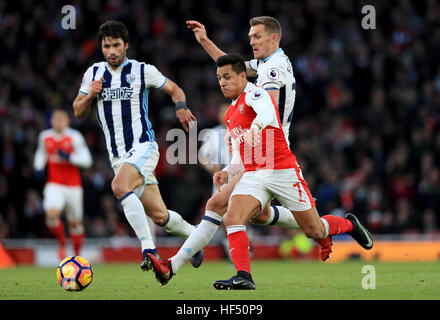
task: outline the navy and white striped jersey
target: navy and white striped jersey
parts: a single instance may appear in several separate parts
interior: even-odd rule
[[[256,85],[262,87],[266,90],[279,90],[279,100],[277,104],[278,105],[280,118],[287,143],[290,145],[289,140],[289,131],[293,116],[294,105],[296,93],[295,84],[295,78],[293,74],[292,66],[290,60],[281,48],[279,48],[270,56],[264,59],[254,59],[249,61],[249,67],[257,72],[257,78],[255,82]]]
[[[105,62],[99,62],[94,64],[88,68],[84,75],[79,92],[82,94],[87,95],[90,89],[92,81],[100,79],[103,75],[103,80],[102,91],[97,97],[97,119],[104,133],[108,152],[110,157],[121,157],[133,147],[134,145],[148,141],[155,141],[155,136],[148,115],[148,96],[150,88],[162,89],[168,79],[159,72],[155,66],[127,58],[125,62],[114,72]]]

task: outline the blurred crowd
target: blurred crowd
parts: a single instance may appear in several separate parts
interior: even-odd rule
[[[218,87],[214,63],[198,44],[184,21],[193,18],[205,24],[209,36],[224,52],[240,52],[247,60],[252,58],[247,33],[251,16],[272,15],[281,22],[283,34],[281,46],[292,61],[297,91],[290,141],[321,215],[329,213],[339,215],[352,211],[376,234],[433,233],[440,231],[440,5],[438,1],[357,1],[351,0],[269,1],[197,0],[129,1],[116,0],[52,1],[17,0],[0,2],[0,84],[0,238],[46,237],[42,204],[43,181],[33,176],[33,159],[39,132],[48,127],[52,108],[61,106],[70,109],[77,94],[83,73],[93,63],[103,59],[96,37],[98,26],[108,19],[122,20],[127,26],[131,37],[128,57],[152,64],[184,89],[188,103],[198,120],[198,130],[216,126],[219,106],[226,101]],[[166,94],[151,90],[149,114],[162,154],[156,172],[163,198],[168,207],[179,212],[189,223],[198,223],[206,201],[211,196],[211,175],[200,165],[169,165],[164,156],[171,142],[166,140],[167,131],[180,125],[175,118],[173,103]],[[71,126],[82,131],[95,161],[91,169],[82,171],[85,201],[85,224],[87,237],[102,237],[132,234],[119,204],[112,194],[110,184],[114,174],[110,166],[102,132],[92,112],[86,119],[77,120],[72,117]],[[73,5],[76,9],[76,29],[64,30],[61,25],[63,5]],[[376,11],[376,29],[362,29],[362,6],[366,4],[373,5]],[[281,232],[277,229],[256,228],[257,232]]]

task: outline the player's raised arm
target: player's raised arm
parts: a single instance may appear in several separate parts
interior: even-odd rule
[[[189,109],[186,104],[186,98],[184,93],[182,89],[174,82],[169,79],[168,78],[166,82],[162,89],[163,91],[167,93],[175,104],[176,108],[176,115],[186,132],[191,126],[191,122],[196,121],[195,117]]]
[[[219,57],[227,54],[216,46],[216,44],[209,39],[206,32],[205,26],[199,22],[194,20],[186,20],[187,27],[193,31],[196,39],[199,43],[213,60],[216,61]],[[247,63],[246,61],[247,75],[252,77],[256,76],[256,71],[250,68],[248,61]]]
[[[194,20],[188,20],[187,22],[186,20],[187,27],[193,31],[196,38],[196,39],[199,43],[213,60],[216,61],[220,56],[225,55],[226,55],[226,53],[219,49],[208,37],[206,31],[205,26],[199,22]]]

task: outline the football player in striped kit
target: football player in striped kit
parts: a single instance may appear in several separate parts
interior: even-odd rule
[[[148,113],[149,104],[148,99],[149,90],[154,89],[161,90],[170,96],[176,107],[176,115],[186,132],[195,118],[187,106],[184,92],[177,84],[163,75],[155,66],[128,58],[126,52],[129,46],[129,34],[125,25],[118,21],[108,21],[100,26],[97,39],[102,51],[105,61],[96,63],[89,67],[83,77],[79,93],[73,104],[74,113],[77,119],[87,115],[91,108],[93,100],[97,99],[97,120],[104,134],[110,162],[115,173],[111,186],[113,193],[122,205],[126,217],[141,243],[143,258],[141,268],[145,271],[151,269],[146,254],[150,253],[158,255],[150,230],[146,214],[158,225],[162,226],[169,232],[179,236],[188,237],[195,227],[187,222],[176,212],[167,209],[162,199],[154,172],[159,158],[158,147]],[[195,267],[199,266],[203,258],[203,254],[201,250],[192,261]]]
[[[79,131],[69,127],[70,121],[69,116],[66,110],[60,108],[52,111],[51,120],[51,128],[42,131],[39,135],[37,149],[34,156],[34,169],[36,178],[41,178],[44,170],[47,165],[47,179],[43,193],[43,203],[46,225],[51,234],[57,239],[59,246],[58,257],[61,261],[66,255],[66,239],[64,225],[61,219],[61,213],[65,211],[69,234],[75,255],[79,255],[84,242],[83,211],[83,189],[79,168],[89,168],[92,164],[92,157],[83,136]]]

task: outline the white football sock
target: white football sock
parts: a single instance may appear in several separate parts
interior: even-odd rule
[[[325,236],[322,238],[324,239],[328,237],[329,235],[329,225],[327,220],[322,218],[322,216],[320,219],[322,222],[324,226],[325,230]]]
[[[149,249],[153,250],[155,247],[143,205],[137,196],[133,192],[129,192],[121,198],[120,202],[123,208],[126,217],[130,225],[133,229],[135,231],[136,235],[141,242],[142,250]]]
[[[180,267],[189,259],[195,254],[208,244],[212,239],[216,233],[221,223],[223,218],[219,215],[212,211],[206,210],[205,214],[202,218],[201,222],[188,238],[177,253],[176,255],[170,258],[172,266],[173,273],[175,274]]]
[[[193,231],[195,230],[195,226],[194,226],[190,224],[182,218],[182,216],[176,212],[171,210],[168,210],[168,220],[163,226],[166,231],[173,234],[177,236],[188,238]]]
[[[270,216],[268,220],[263,224],[268,225],[274,225],[290,229],[300,229],[300,228],[297,222],[292,213],[289,209],[285,208],[282,206],[270,206]]]

